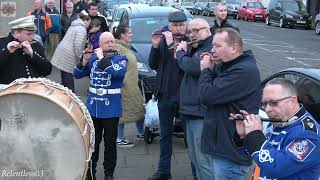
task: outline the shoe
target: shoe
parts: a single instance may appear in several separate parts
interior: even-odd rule
[[[118,147],[131,148],[135,146],[135,144],[125,139],[123,139],[119,141],[117,139],[117,143]]]
[[[114,177],[112,176],[105,176],[105,180],[114,180]]]
[[[95,175],[92,176],[94,177],[92,177],[90,172],[88,170],[86,177],[86,179],[84,180],[96,180],[96,179]]]
[[[167,180],[171,179],[171,174],[164,174],[157,173],[153,174],[150,178],[149,176],[148,180]]]
[[[145,138],[144,134],[139,135],[141,134],[137,134],[137,140],[144,140],[144,136]]]

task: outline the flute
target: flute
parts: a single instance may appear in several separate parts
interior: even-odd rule
[[[179,43],[176,43],[174,44],[168,48],[169,50],[177,48],[179,45]],[[194,44],[194,43],[198,43],[200,41],[198,40],[194,40],[196,41],[187,42],[187,45]]]
[[[266,122],[286,122],[288,121],[283,121],[279,119],[269,118],[264,118],[260,117],[261,121]],[[238,117],[234,118],[229,118],[229,120],[243,121],[246,119],[243,117]]]

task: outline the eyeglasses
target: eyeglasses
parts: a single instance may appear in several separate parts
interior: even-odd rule
[[[199,28],[198,29],[196,28],[189,29],[187,30],[187,34],[192,34],[190,33],[195,34],[196,34],[201,30],[206,28],[208,27],[203,27]]]
[[[268,104],[270,107],[274,107],[278,106],[279,102],[283,101],[283,100],[291,98],[293,96],[287,96],[289,97],[285,97],[280,99],[267,101],[266,102],[262,102],[262,107],[261,105],[262,110],[265,110]]]

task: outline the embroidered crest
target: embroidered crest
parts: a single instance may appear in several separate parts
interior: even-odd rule
[[[287,150],[288,151],[298,160],[300,161],[304,161],[311,152],[315,149],[315,145],[309,140],[308,139],[304,139],[302,140],[295,140],[288,145]]]
[[[259,161],[263,163],[264,162],[269,162],[271,163],[275,160],[270,156],[270,152],[267,150],[262,149],[259,153]]]

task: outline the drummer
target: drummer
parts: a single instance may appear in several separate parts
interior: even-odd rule
[[[0,84],[8,84],[15,80],[19,78],[38,77],[45,77],[51,73],[52,66],[50,62],[48,61],[44,55],[44,50],[40,43],[33,41],[34,33],[36,29],[33,20],[35,16],[29,16],[17,19],[9,23],[11,31],[7,37],[0,38]]]

